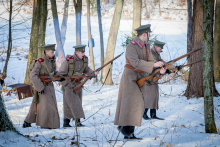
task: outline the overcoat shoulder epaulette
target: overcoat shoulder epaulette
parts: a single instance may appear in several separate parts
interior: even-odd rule
[[[44,59],[43,58],[39,58],[37,61],[41,63],[42,62],[44,62]]]
[[[71,59],[75,59],[74,58],[73,56],[69,56],[65,59],[68,61]]]

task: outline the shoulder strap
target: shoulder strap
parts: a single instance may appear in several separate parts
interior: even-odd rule
[[[67,55],[66,61],[67,59],[69,66],[68,76],[72,76],[74,72],[75,65],[74,64],[74,57],[70,55]]]
[[[79,72],[82,73],[84,69],[88,66],[88,58],[89,57],[85,56],[83,58],[83,66],[80,70]]]

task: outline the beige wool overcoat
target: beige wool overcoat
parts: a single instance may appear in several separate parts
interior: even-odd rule
[[[146,93],[146,86],[144,85],[140,89],[136,83],[138,80],[144,77],[145,73],[145,72],[150,73],[152,72],[154,63],[155,61],[150,51],[150,47],[149,44],[146,44],[136,36],[132,42],[127,46],[126,51],[125,57],[136,70],[140,70],[144,71],[144,73],[136,72],[133,69],[127,68],[125,66],[122,76],[119,89],[117,105],[114,124],[116,125],[123,126],[140,126],[144,110],[144,98],[147,94]],[[146,60],[144,60],[146,56],[147,53],[147,57]],[[147,52],[146,49],[146,45],[147,47]]]
[[[51,82],[47,84],[42,83],[39,77],[40,77],[40,71],[42,66],[40,62],[38,60],[30,74],[30,79],[35,88],[38,92],[39,98],[39,102],[37,105],[37,114],[35,114],[34,100],[33,98],[32,103],[30,107],[29,112],[25,120],[26,122],[31,123],[36,123],[36,125],[41,127],[44,128],[60,128],[60,121],[57,104],[55,93],[55,91],[53,83]],[[53,61],[56,58],[50,59],[43,53],[43,57],[41,57],[45,60],[42,62],[45,62],[48,69],[44,69],[44,74],[46,75],[50,75],[48,74],[54,71],[54,69],[52,67]],[[43,90],[44,90],[44,93],[43,94],[39,93],[39,92]]]
[[[150,85],[146,84],[146,91],[147,95],[146,95],[144,100],[145,108],[152,109],[159,109],[159,88],[158,84],[156,84]],[[160,61],[165,62],[163,63],[167,63],[161,58],[160,54],[157,53],[154,47],[154,45],[151,49],[151,52],[154,58],[157,62]],[[168,67],[168,69],[172,69],[176,67],[173,65],[172,65]]]
[[[71,79],[67,79],[61,82],[60,82],[63,87],[64,92],[63,93],[63,100],[64,118],[72,119],[71,118],[75,119],[76,118],[85,118],[85,117],[82,105],[82,89],[77,93],[74,92],[74,88],[78,85],[80,84],[80,82],[76,82],[69,80]],[[75,53],[73,57],[75,66],[74,67],[74,72],[76,72],[83,71],[80,73],[84,73],[88,75],[92,73],[93,71],[88,66],[84,67],[83,65],[84,63],[84,59],[87,58],[86,56],[82,59],[80,59]],[[64,76],[68,75],[69,67],[69,62],[67,58],[62,64],[59,70],[59,75]]]

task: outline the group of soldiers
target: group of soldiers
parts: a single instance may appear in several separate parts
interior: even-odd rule
[[[39,97],[39,101],[37,105],[37,115],[35,112],[35,103],[33,98],[29,111],[29,112],[23,123],[23,128],[31,127],[31,123],[35,123],[42,128],[47,129],[53,129],[60,128],[60,121],[54,87],[53,82],[45,83],[41,81],[40,76],[46,75],[55,76],[71,76],[75,74],[82,74],[80,73],[90,74],[94,71],[88,67],[88,58],[85,54],[85,49],[86,45],[80,45],[74,46],[75,50],[75,54],[72,56],[67,56],[66,60],[64,60],[58,72],[56,70],[56,61],[54,51],[55,53],[55,44],[52,44],[43,46],[44,50],[42,58],[39,58],[35,65],[30,74],[30,79]],[[81,83],[73,81],[70,79],[61,78],[60,83],[62,85],[63,95],[63,102],[64,118],[63,127],[73,127],[69,125],[71,118],[75,121],[75,125],[79,127],[85,126],[80,122],[80,118],[85,118],[84,112],[82,106],[82,89],[77,93],[74,92],[74,87]],[[94,72],[95,76],[99,72]]]
[[[161,67],[160,73],[156,76],[171,72],[169,69],[177,68],[173,65],[169,66],[168,69],[162,67],[165,63],[161,58],[160,54],[165,44],[165,42],[155,41],[152,48],[150,50],[150,44],[147,43],[149,40],[151,29],[150,30],[151,24],[141,26],[136,29],[138,35],[127,46],[125,55],[126,63],[122,76],[119,89],[117,105],[114,124],[118,126],[118,130],[123,134],[125,139],[142,139],[135,137],[134,132],[135,126],[141,126],[142,116],[145,120],[154,119],[164,120],[156,116],[156,109],[159,109],[158,103],[159,99],[159,93],[158,84],[148,85],[147,83],[143,86],[139,88],[136,82],[148,74],[152,72],[154,68]],[[80,45],[74,46],[75,50],[75,54],[72,56],[67,56],[66,60],[62,64],[59,71],[56,71],[54,51],[55,51],[55,45],[44,45],[44,52],[42,58],[38,59],[30,75],[30,79],[35,89],[39,95],[39,102],[37,105],[37,115],[35,112],[34,100],[33,100],[28,114],[24,122],[23,127],[31,127],[31,123],[35,123],[42,128],[50,129],[59,128],[60,126],[59,117],[55,93],[54,87],[52,82],[44,83],[38,78],[42,75],[48,75],[71,76],[75,74],[80,74],[84,73],[88,75],[93,74],[97,76],[98,72],[95,72],[88,67],[88,59],[84,54],[86,45]],[[69,123],[71,119],[75,120],[75,125],[79,127],[85,126],[80,122],[80,118],[85,118],[85,117],[82,105],[82,89],[75,94],[74,89],[80,82],[71,81],[71,79],[66,79],[62,78],[60,82],[63,92],[63,102],[64,118],[63,127],[71,127]],[[150,117],[146,114],[150,108]],[[181,66],[176,67],[180,70]]]

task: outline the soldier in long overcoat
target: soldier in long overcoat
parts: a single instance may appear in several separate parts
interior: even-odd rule
[[[140,126],[141,124],[143,114],[144,110],[144,98],[147,94],[146,95],[145,85],[140,88],[138,86],[136,83],[138,80],[144,77],[145,73],[151,73],[154,67],[161,67],[164,65],[163,62],[156,62],[153,57],[150,51],[150,47],[147,42],[150,36],[150,24],[140,26],[140,27],[136,29],[138,35],[130,43],[127,47],[125,56],[126,60],[126,64],[122,76],[119,89],[117,105],[115,119],[114,124],[118,126],[118,130],[123,134],[125,139],[129,138],[132,139],[139,139],[134,136],[134,130],[135,126]],[[162,68],[160,72],[164,74],[166,69]]]
[[[44,75],[48,75],[52,76],[57,73],[56,72],[56,66],[55,62],[56,60],[54,54],[55,48],[55,44],[44,45],[44,50],[42,58],[39,58],[35,65],[30,74],[30,80],[32,83],[39,97],[39,102],[37,105],[37,114],[35,114],[34,98],[32,101],[32,103],[30,107],[29,112],[24,122],[23,126],[24,128],[32,126],[31,125],[31,123],[36,123],[36,125],[42,127],[40,128],[52,129],[59,128],[60,126],[60,121],[56,99],[54,86],[52,82],[47,83],[43,83],[40,79],[40,76]]]
[[[80,82],[72,81],[70,80],[72,79],[67,79],[61,82],[60,82],[63,87],[63,100],[64,118],[64,122],[63,127],[71,127],[69,124],[71,118],[73,118],[73,121],[74,119],[76,123],[75,125],[79,127],[83,127],[84,125],[80,123],[80,118],[85,118],[85,117],[82,105],[82,89],[77,93],[74,92],[74,88],[78,85],[80,84]],[[99,73],[94,71],[88,67],[88,57],[84,55],[86,45],[76,45],[78,46],[74,46],[75,50],[75,55],[71,56],[68,55],[66,59],[62,64],[59,71],[59,75],[62,76],[82,75],[82,73],[89,75],[90,75],[93,71],[96,76]]]
[[[156,119],[163,120],[163,118],[158,118],[156,114],[156,108],[158,111],[159,107],[158,103],[159,101],[159,89],[158,84],[153,83],[152,85],[146,84],[146,91],[147,95],[145,97],[144,102],[145,110],[143,116],[144,119],[146,120],[150,119],[147,114],[148,110],[149,108],[150,110],[150,116],[152,119]],[[163,47],[165,44],[166,43],[156,40],[154,43],[153,47],[151,48],[151,52],[154,58],[157,62],[160,61],[164,63],[167,63],[161,58],[160,54],[162,51]],[[168,73],[170,72],[169,69],[172,69],[176,67],[174,65],[170,65],[166,71]]]

